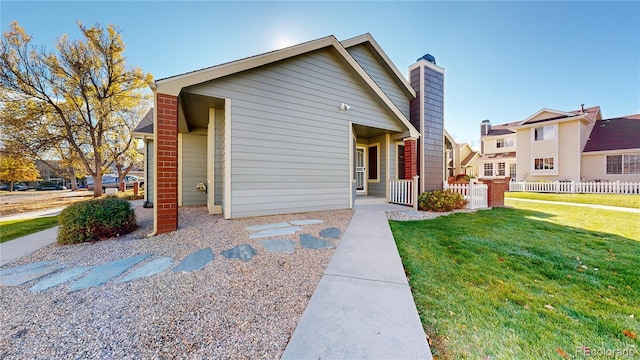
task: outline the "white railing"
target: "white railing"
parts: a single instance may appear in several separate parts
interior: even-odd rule
[[[455,183],[451,184],[445,181],[443,184],[443,189],[446,190],[448,189],[454,192],[459,193],[468,201],[466,208],[473,209],[488,208],[488,184],[478,183],[474,181],[464,184]]]
[[[413,206],[416,210],[418,203],[417,199],[418,195],[417,191],[418,187],[418,176],[416,176],[412,179],[396,180],[389,180],[389,202],[392,203],[410,206]]]
[[[518,182],[513,181],[509,183],[509,191],[538,192],[563,193],[582,193],[605,194],[640,194],[640,182],[622,182],[618,181],[612,182],[591,182],[559,181],[540,181],[526,182],[528,181]]]

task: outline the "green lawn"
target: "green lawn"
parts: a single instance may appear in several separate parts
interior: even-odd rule
[[[618,194],[566,194],[544,193],[522,192],[505,192],[505,198],[517,198],[554,201],[588,204],[604,205],[611,206],[633,208],[640,208],[640,195]]]
[[[640,356],[640,237],[638,214],[512,201],[518,205],[518,209],[498,208],[470,213],[461,213],[424,221],[390,222],[424,327],[432,340],[432,351],[437,359],[539,359],[586,358],[577,348],[584,346],[594,352],[600,349],[638,350],[635,356]]]
[[[53,227],[58,226],[58,216],[51,216],[49,217],[44,217],[22,220],[18,220],[0,221],[0,243],[4,242],[33,233]]]

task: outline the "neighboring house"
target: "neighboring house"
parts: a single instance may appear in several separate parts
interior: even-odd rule
[[[633,182],[640,182],[640,114],[598,121],[592,130],[582,155],[582,166],[583,170],[582,177],[588,180],[599,180]]]
[[[499,178],[510,177],[513,179],[516,175],[517,166],[516,161],[517,138],[515,130],[512,129],[519,122],[492,126],[489,120],[483,120],[481,126],[481,154],[477,160],[480,178]]]
[[[512,180],[523,181],[640,181],[640,115],[603,120],[599,106],[587,108],[582,107],[578,110],[567,112],[543,108],[523,121],[494,126],[487,120],[482,122],[481,127],[482,155],[479,160],[480,170],[484,177],[494,177],[511,176]]]
[[[478,158],[480,157],[480,153],[474,150],[466,143],[457,143],[446,130],[445,132],[445,147],[446,155],[445,162],[447,167],[446,172],[447,177],[458,177],[464,175],[471,177],[476,177],[479,175],[478,170]]]
[[[390,179],[410,179],[419,174],[419,191],[441,189],[444,178],[444,126],[443,103],[444,69],[437,66],[432,55],[426,55],[409,68],[409,82],[405,79],[371,36],[367,34],[341,42],[331,36],[256,56],[155,81],[151,86],[154,94],[153,125],[138,126],[136,133],[146,139],[147,159],[146,176],[149,189],[153,189],[147,200],[154,203],[155,233],[171,232],[178,227],[177,206],[207,205],[210,213],[221,213],[226,218],[352,208],[357,194],[388,197]]]

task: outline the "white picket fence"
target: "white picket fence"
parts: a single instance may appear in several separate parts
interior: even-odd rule
[[[418,190],[418,181],[419,177],[415,176],[413,179],[393,180],[389,180],[389,202],[397,204],[411,206],[417,209],[418,203],[417,199],[418,195],[417,188]]]
[[[538,192],[561,193],[581,193],[604,194],[640,194],[640,182],[602,182],[548,181],[543,182],[539,181],[528,181],[517,182],[513,181],[509,183],[509,191]]]
[[[466,207],[470,209],[479,209],[488,207],[488,185],[486,184],[474,182],[470,182],[467,184],[457,184],[459,183],[449,184],[446,180],[443,184],[443,189],[448,189],[454,192],[461,193],[468,202]]]

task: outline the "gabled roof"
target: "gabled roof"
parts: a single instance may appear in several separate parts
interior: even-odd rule
[[[518,126],[519,122],[510,122],[512,123],[508,123],[499,125],[492,125],[490,130],[488,134],[484,135],[481,135],[481,138],[486,137],[494,136],[507,135],[515,134],[515,131],[511,130],[514,126]]]
[[[593,106],[595,107],[585,108],[583,113],[582,109],[566,112],[552,109],[544,108],[538,111],[524,120],[519,123],[518,126],[534,124],[551,121],[573,118],[577,119],[582,118],[586,119],[591,122],[595,121],[599,118],[600,108],[599,106]],[[538,115],[545,113],[553,114],[551,116],[537,119]]]
[[[584,152],[589,152],[613,150],[636,149],[640,149],[640,114],[636,114],[628,116],[603,120],[597,121],[595,124],[585,147]]]
[[[368,33],[349,39],[340,42],[346,49],[361,44],[367,44],[371,46],[382,61],[384,66],[394,75],[393,77],[403,88],[407,93],[413,97],[416,97],[416,92],[390,59],[379,45],[374,39],[370,33]]]
[[[152,107],[141,120],[136,127],[133,132],[138,133],[153,134],[154,124],[153,118],[154,116],[154,108]]]
[[[420,134],[400,111],[391,100],[348,52],[345,48],[333,35],[326,37],[254,56],[178,75],[157,80],[150,84],[151,88],[160,93],[169,95],[178,96],[183,88],[245,71],[314,51],[325,48],[333,48],[345,62],[366,84],[370,89],[395,116],[400,121],[409,129],[410,136],[419,138]]]
[[[475,157],[479,156],[479,153],[475,151],[473,151],[470,153],[462,160],[461,165],[462,166],[467,166]]]

